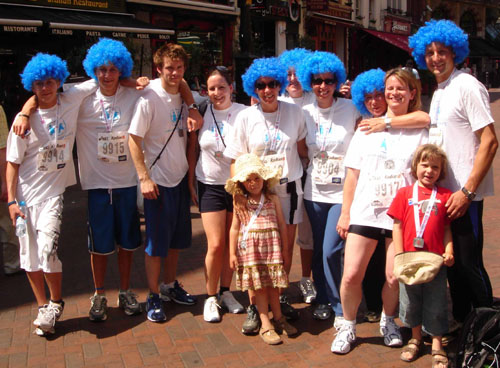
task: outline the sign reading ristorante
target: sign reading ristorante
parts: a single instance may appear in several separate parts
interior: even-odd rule
[[[60,7],[77,9],[84,10],[96,10],[100,11],[121,12],[125,12],[125,0],[11,0],[8,2],[13,3],[51,7]]]

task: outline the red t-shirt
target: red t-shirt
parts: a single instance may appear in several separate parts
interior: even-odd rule
[[[446,212],[445,205],[449,198],[452,192],[446,188],[438,187],[435,201],[423,235],[424,243],[424,248],[414,248],[413,241],[416,236],[416,232],[414,216],[414,204],[412,204],[413,190],[413,185],[399,189],[388,211],[388,215],[394,219],[400,220],[402,224],[403,236],[403,245],[404,251],[410,251],[427,250],[442,255],[445,249],[444,242],[444,232],[445,226],[451,224]],[[433,190],[418,185],[418,200],[420,223],[422,221]]]

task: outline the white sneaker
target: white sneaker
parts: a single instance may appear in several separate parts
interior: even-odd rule
[[[331,352],[339,354],[347,354],[351,349],[351,344],[356,340],[355,331],[355,325],[344,323],[341,327],[332,343],[331,348]]]
[[[218,309],[220,308],[218,304],[217,303],[217,297],[213,296],[206,299],[204,305],[204,313],[203,311],[204,320],[208,322],[219,322],[221,318]]]
[[[391,347],[398,347],[403,345],[402,337],[399,326],[395,322],[393,317],[382,317],[380,323],[380,332],[384,339],[384,345]]]
[[[47,304],[40,308],[39,309],[37,317],[33,323],[36,326],[35,333],[40,336],[43,336],[47,334],[52,334],[56,331],[54,327],[56,322],[62,314],[64,307],[64,302],[59,303],[55,303],[51,301]]]
[[[230,314],[231,313],[236,314],[244,312],[244,309],[242,305],[234,298],[233,294],[229,291],[224,291],[221,296],[220,295],[219,302],[221,307],[226,307]]]
[[[300,280],[299,284],[299,288],[302,294],[305,303],[310,304],[314,301],[317,295],[317,293],[313,282],[310,278],[306,278],[304,277]]]
[[[340,330],[345,320],[346,319],[342,316],[335,316],[333,327],[338,331]]]

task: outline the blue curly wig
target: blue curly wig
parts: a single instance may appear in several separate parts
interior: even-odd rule
[[[337,81],[336,86],[337,91],[340,87],[340,85],[346,81],[346,74],[344,65],[340,59],[333,53],[322,51],[316,51],[297,67],[296,75],[305,91],[312,91],[311,82],[312,77],[314,74],[329,73],[327,72],[334,73]]]
[[[351,88],[352,101],[360,113],[364,115],[370,115],[370,113],[367,109],[364,103],[365,95],[371,93],[375,90],[380,92],[384,92],[385,86],[384,80],[385,76],[385,72],[379,68],[366,71],[358,75],[354,81]]]
[[[298,65],[300,64],[313,54],[313,52],[309,50],[301,48],[294,48],[296,49],[288,50],[284,51],[279,57],[279,61],[286,67],[287,71],[291,68],[297,69]]]
[[[53,78],[59,81],[61,87],[69,75],[67,68],[67,63],[57,56],[43,53],[37,53],[26,65],[21,75],[20,73],[22,84],[27,91],[32,91],[33,82],[40,80],[45,80],[49,78]]]
[[[95,69],[101,66],[111,64],[117,67],[121,74],[120,78],[126,78],[130,77],[133,66],[132,56],[122,42],[106,38],[101,38],[99,42],[90,47],[87,53],[85,60],[82,62],[87,75],[96,80]]]
[[[258,96],[255,91],[255,84],[260,77],[269,77],[274,79],[280,83],[280,94],[283,94],[288,83],[287,76],[287,69],[280,63],[278,58],[274,57],[266,58],[255,59],[250,66],[242,76],[243,88],[247,95],[258,99]]]
[[[452,48],[455,55],[454,62],[458,64],[465,60],[469,53],[468,36],[464,31],[453,22],[448,20],[433,20],[426,22],[425,26],[421,27],[413,36],[409,37],[409,47],[413,49],[412,54],[420,69],[428,69],[425,60],[425,52],[427,47],[433,42],[439,42]]]

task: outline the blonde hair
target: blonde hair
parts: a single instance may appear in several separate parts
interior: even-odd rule
[[[384,80],[384,84],[386,83],[388,78],[392,76],[396,77],[399,81],[405,84],[409,89],[411,91],[415,90],[416,92],[414,98],[409,102],[408,109],[408,113],[416,111],[421,109],[421,87],[420,83],[411,72],[405,70],[401,68],[393,68],[386,73]]]
[[[439,181],[445,178],[447,173],[447,169],[448,161],[447,157],[445,153],[442,149],[437,146],[433,144],[425,144],[418,147],[413,156],[412,160],[411,169],[411,173],[414,178],[417,179],[417,167],[420,162],[425,160],[429,161],[438,160],[441,162],[441,169],[439,177],[437,181]]]

